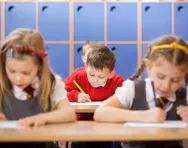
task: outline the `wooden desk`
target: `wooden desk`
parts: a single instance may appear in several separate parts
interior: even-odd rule
[[[148,140],[157,140],[155,141],[162,140],[188,140],[188,128],[180,129],[171,129],[143,128],[127,128],[123,127],[123,124],[104,123],[100,123],[92,121],[78,121],[80,122],[62,124],[42,126],[42,127],[31,128],[21,129],[0,129],[0,141],[57,141],[61,140],[70,141],[120,141],[128,140],[130,141],[141,140],[143,141]]]
[[[90,105],[88,104],[90,103],[86,103],[89,105],[82,105],[84,103],[75,103],[73,106],[74,110],[75,108],[76,113],[94,113],[97,108],[98,106],[99,108],[99,105],[97,102],[98,105]]]

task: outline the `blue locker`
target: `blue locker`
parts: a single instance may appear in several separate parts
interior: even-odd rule
[[[137,45],[135,44],[123,44],[125,45],[121,44],[111,44],[109,45],[108,45],[111,50],[115,53],[116,57],[116,63],[115,70],[117,73],[118,74],[123,76],[125,80],[126,79],[129,78],[132,74],[136,72],[137,68]]]
[[[188,3],[175,3],[175,35],[180,36],[186,40],[188,40]]]
[[[108,24],[107,28],[108,30],[108,41],[137,41],[137,3],[109,3],[108,6],[108,17],[107,15],[108,22],[107,20]]]
[[[142,61],[143,61],[145,56],[147,53],[148,49],[148,45],[147,44],[143,44],[142,47]],[[142,74],[142,78],[144,79],[148,77],[148,75],[146,69],[146,67]]]
[[[26,28],[35,29],[36,27],[36,10],[35,3],[31,2],[24,2],[26,3],[20,2],[13,3],[11,2],[6,2],[5,5],[5,34],[8,35],[9,33],[17,28]]]
[[[84,65],[84,64],[81,58],[83,55],[82,46],[84,45],[80,44],[75,44],[74,47],[74,69],[76,69],[80,67],[83,67]]]
[[[45,40],[48,41],[69,41],[69,4],[66,2],[40,2],[39,5],[39,29],[40,31],[43,35]]]
[[[67,44],[62,45],[60,44],[47,44],[46,47],[48,52],[49,62],[50,65],[53,71],[57,74],[59,74],[64,80],[69,74],[69,45]]]
[[[104,4],[102,3],[76,3],[78,2],[74,3],[74,40],[77,41],[85,41],[92,40],[103,41],[104,39]]]
[[[142,6],[142,40],[145,41],[149,41],[154,39],[160,36],[167,35],[171,35],[171,29],[172,27],[171,22],[172,24],[171,15],[171,3],[143,3]]]

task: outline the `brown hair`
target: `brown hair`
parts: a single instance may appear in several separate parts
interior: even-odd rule
[[[30,29],[19,28],[11,32],[7,37],[3,43],[0,50],[0,80],[1,78],[0,85],[0,101],[1,105],[0,106],[0,110],[2,110],[2,97],[4,93],[10,93],[12,90],[12,86],[7,76],[5,68],[6,56],[7,52],[11,50],[9,49],[14,49],[14,47],[19,47],[21,48],[28,47],[34,51],[39,52],[46,52],[44,41],[40,33],[36,31],[34,31]],[[47,56],[42,57],[34,55],[27,53],[21,53],[16,50],[13,50],[13,55],[12,53],[13,58],[20,59],[18,60],[23,60],[29,56],[32,58],[35,63],[35,64],[39,66],[38,77],[39,75],[40,98],[40,102],[44,110],[46,111],[48,106],[48,97],[50,97],[54,86],[55,78],[49,67],[48,62]]]
[[[179,37],[168,36],[164,36],[159,38],[155,40],[154,40],[152,44],[148,46],[148,50],[145,57],[143,58],[148,59],[152,62],[154,61],[159,57],[163,57],[168,61],[175,65],[180,66],[184,66],[187,71],[188,68],[188,54],[182,50],[178,49],[178,47],[164,48],[162,48],[162,47],[156,50],[152,50],[152,48],[161,45],[169,45],[173,43],[176,43],[182,46],[183,46],[188,49],[188,45],[183,39]],[[131,76],[130,79],[133,80],[141,75],[145,67],[145,64],[143,60],[142,62],[136,73]],[[187,85],[188,83],[188,74],[185,75],[185,81]]]
[[[113,71],[116,61],[116,59],[114,53],[106,46],[100,45],[102,46],[96,46],[93,50],[88,53],[86,64],[87,65],[93,66],[96,69],[103,70],[103,68],[107,68],[111,71]]]

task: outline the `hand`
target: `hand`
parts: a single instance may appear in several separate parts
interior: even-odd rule
[[[34,126],[34,127],[43,125],[47,123],[47,120],[45,114],[40,114],[36,115],[24,118],[17,121],[17,124],[20,126],[29,127],[30,126]]]
[[[177,113],[182,119],[184,121],[188,122],[188,107],[186,106],[181,105],[176,108],[177,109]]]
[[[147,110],[147,113],[145,118],[148,120],[144,120],[148,122],[152,122],[157,123],[155,122],[159,123],[157,122],[162,122],[166,120],[166,112],[160,108],[156,107],[157,108],[154,108]]]
[[[78,102],[82,103],[85,102],[91,102],[90,97],[88,94],[83,93],[79,93],[78,98]]]
[[[0,120],[6,120],[6,118],[4,114],[2,113],[0,113]]]

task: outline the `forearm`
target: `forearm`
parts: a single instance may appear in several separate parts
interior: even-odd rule
[[[145,117],[146,111],[134,111],[123,109],[112,107],[99,107],[96,111],[94,115],[94,119],[97,121],[110,122],[125,122],[129,121],[136,122],[134,121],[140,122],[138,121],[142,122]]]
[[[47,113],[43,113],[39,115],[42,116],[44,119],[45,117],[46,123],[61,123],[68,122],[72,122],[76,120],[76,117],[75,112],[73,108],[63,108],[65,109],[61,109],[55,110]]]

